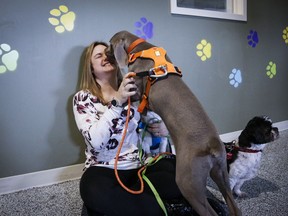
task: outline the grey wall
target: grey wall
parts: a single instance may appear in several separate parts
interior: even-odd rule
[[[260,2],[256,0],[248,0],[248,21],[244,22],[176,15],[171,15],[168,0],[147,0],[143,1],[127,0],[89,0],[81,1],[75,0],[57,1],[35,0],[1,0],[0,13],[0,44],[9,44],[12,50],[5,50],[5,45],[0,56],[0,102],[0,177],[4,177],[71,165],[84,162],[84,143],[75,125],[72,112],[72,95],[76,92],[79,78],[83,48],[95,40],[108,41],[113,34],[120,30],[127,30],[133,32],[138,28],[133,25],[143,17],[153,24],[153,37],[146,39],[154,44],[165,47],[174,63],[182,69],[185,81],[199,98],[221,134],[242,129],[251,117],[264,114],[268,115],[276,122],[288,120],[288,84],[288,65],[287,60],[288,46],[282,37],[283,31],[288,25],[288,1],[279,0],[273,1],[264,0]],[[61,5],[65,5],[76,14],[73,30],[58,33],[49,22],[50,10],[57,8]],[[205,38],[212,46],[212,57],[203,62],[196,54],[196,46]],[[243,80],[236,89],[229,82],[229,76],[234,68],[241,70]],[[15,70],[4,55],[14,50],[20,55]],[[257,31],[259,42],[253,49],[248,43],[247,36],[251,30]],[[271,61],[277,65],[277,73],[271,80],[266,74],[266,67]]]

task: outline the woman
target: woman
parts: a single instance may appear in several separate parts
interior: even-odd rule
[[[135,95],[137,91],[134,78],[129,76],[131,73],[126,74],[123,78],[118,68],[107,60],[105,50],[108,45],[103,42],[93,42],[86,50],[84,65],[80,86],[80,91],[75,94],[73,102],[73,109],[76,123],[85,140],[86,146],[86,153],[85,171],[81,178],[80,185],[80,193],[86,207],[89,215],[145,215],[156,216],[164,214],[149,186],[145,183],[144,188],[144,192],[138,195],[132,194],[123,189],[116,179],[114,172],[115,157],[122,137],[127,114],[127,103],[128,97]],[[141,165],[139,158],[137,145],[140,141],[137,131],[140,115],[137,111],[137,107],[131,103],[130,118],[126,137],[117,164],[118,172],[120,178],[127,187],[135,190],[139,190],[140,186],[137,173]],[[146,175],[153,184],[163,201],[181,197],[181,194],[175,182],[175,158],[171,157],[162,159],[154,165],[147,168]],[[168,131],[163,123],[155,123],[148,126],[150,132],[157,136],[168,136]]]

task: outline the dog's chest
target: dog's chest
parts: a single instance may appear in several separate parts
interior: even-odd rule
[[[238,156],[234,162],[230,164],[230,169],[229,173],[240,173],[247,178],[251,178],[255,176],[257,173],[258,169],[260,165],[261,157],[262,152],[254,153],[239,152],[238,155]]]

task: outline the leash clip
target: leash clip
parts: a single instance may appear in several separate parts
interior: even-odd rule
[[[149,77],[154,78],[158,78],[166,76],[168,73],[165,65],[160,65],[160,66],[149,69]],[[158,74],[154,71],[160,70],[159,69],[165,72],[163,73],[165,74]]]

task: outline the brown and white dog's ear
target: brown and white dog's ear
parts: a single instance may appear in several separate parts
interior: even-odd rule
[[[125,68],[126,67],[128,63],[128,59],[126,51],[124,47],[125,47],[125,44],[123,39],[122,39],[118,41],[113,45],[114,55],[119,67],[121,68]]]

